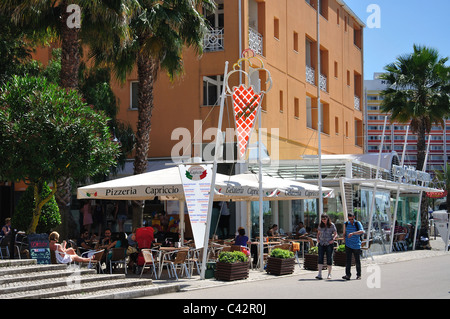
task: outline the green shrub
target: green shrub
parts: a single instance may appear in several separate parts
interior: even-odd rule
[[[20,230],[27,230],[30,224],[32,217],[34,206],[34,196],[32,187],[28,187],[22,196],[17,206],[11,222],[14,228]],[[61,224],[61,218],[56,200],[54,197],[43,206],[36,231],[38,233],[48,233]],[[40,197],[46,197],[51,191],[50,187],[45,183]]]
[[[345,252],[345,244],[342,244],[338,246],[336,251],[339,252]]]
[[[242,252],[238,251],[233,251],[231,252],[221,252],[218,259],[220,261],[218,262],[229,263],[246,262],[248,261],[248,257]]]
[[[281,248],[276,248],[272,250],[270,256],[276,258],[280,258],[285,259],[292,258],[294,257],[294,253],[292,251],[280,249]]]
[[[310,254],[318,255],[318,247],[316,246],[312,247],[311,247],[308,252]]]

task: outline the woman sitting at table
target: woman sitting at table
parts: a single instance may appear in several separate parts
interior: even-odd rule
[[[275,224],[273,225],[269,228],[267,232],[267,236],[277,236],[278,234],[278,226],[279,225]]]
[[[249,243],[249,239],[245,234],[245,230],[243,227],[239,227],[238,230],[238,234],[235,238],[234,243],[234,245],[247,246],[247,243]]]
[[[53,231],[49,236],[49,242],[50,240],[49,249],[55,252],[55,256],[59,263],[69,263],[73,261],[78,262],[90,262],[91,258],[84,258],[77,255],[73,248],[66,248],[66,243],[64,240],[62,244],[58,244],[59,238],[59,233]]]

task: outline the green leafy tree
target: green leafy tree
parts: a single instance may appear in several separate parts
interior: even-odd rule
[[[390,86],[381,93],[383,99],[380,111],[391,114],[391,122],[410,123],[411,131],[417,134],[417,169],[422,171],[426,153],[426,136],[430,131],[433,123],[444,126],[444,120],[450,113],[450,68],[446,64],[448,57],[442,58],[437,50],[423,46],[414,45],[412,53],[398,57],[397,61],[384,67],[386,72],[380,78],[387,80]],[[421,207],[421,225],[428,226],[428,218],[426,198],[424,195]]]
[[[134,174],[145,173],[147,166],[147,159],[150,142],[151,120],[154,106],[153,97],[153,89],[160,69],[165,70],[171,79],[183,72],[182,52],[185,47],[192,47],[198,54],[202,54],[203,39],[206,29],[206,20],[196,9],[204,7],[212,11],[216,8],[213,0],[137,0],[139,6],[129,23],[131,43],[126,46],[121,46],[121,38],[112,34],[108,39],[111,43],[105,46],[106,41],[95,41],[90,43],[92,55],[98,63],[105,63],[112,68],[119,79],[124,80],[127,74],[137,65],[138,81],[138,119],[136,137],[134,164]],[[133,217],[133,226],[139,226],[142,221],[142,205],[137,205],[134,210]],[[89,39],[96,39],[92,35]]]
[[[35,233],[43,205],[49,201],[57,190],[56,181],[63,177],[69,177],[75,180],[82,180],[89,176],[107,173],[110,167],[114,166],[119,153],[117,144],[113,142],[107,122],[108,118],[101,112],[96,112],[83,101],[76,91],[72,90],[68,91],[48,81],[44,78],[15,76],[0,92],[0,164],[0,179],[7,180],[25,180],[33,188],[35,203],[32,220],[28,228],[28,233]],[[43,185],[48,182],[53,184],[52,193],[45,198],[41,197]]]
[[[27,229],[31,222],[35,206],[34,193],[34,189],[29,186],[21,197],[17,206],[14,214],[12,217],[12,224],[14,228],[22,230]],[[47,203],[42,206],[41,214],[39,220],[36,230],[37,233],[46,233],[52,230],[61,224],[61,218],[56,200],[53,196]],[[45,199],[52,192],[50,187],[45,183],[44,183],[40,197]]]

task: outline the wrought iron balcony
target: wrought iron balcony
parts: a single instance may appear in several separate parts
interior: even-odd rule
[[[320,73],[319,86],[322,91],[327,92],[327,77],[325,75],[321,74]]]
[[[306,81],[311,84],[314,85],[315,85],[315,70],[311,67],[307,65],[306,66]]]
[[[203,48],[204,52],[209,52],[220,51],[224,50],[224,29],[222,28],[210,28],[206,35],[205,33],[204,40],[204,46]]]
[[[354,108],[359,111],[361,110],[360,105],[360,98],[358,96],[354,96]]]
[[[263,36],[255,30],[251,28],[249,28],[249,48],[255,52],[255,54],[259,54],[259,55],[263,56]]]

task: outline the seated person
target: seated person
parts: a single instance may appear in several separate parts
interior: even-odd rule
[[[89,236],[87,229],[80,234],[80,238],[77,241],[77,247],[78,247],[85,250],[90,250],[91,248],[90,243],[88,238]]]
[[[245,230],[243,227],[239,227],[238,230],[238,234],[235,239],[234,241],[234,245],[247,246],[248,241],[249,243],[249,239],[246,235],[245,237]]]
[[[278,234],[278,226],[275,224],[269,228],[267,232],[267,236],[277,236]]]
[[[102,239],[98,244],[97,249],[109,249],[115,246],[116,243],[113,241],[111,237],[112,233],[110,228],[106,228],[104,233],[104,237]]]
[[[297,226],[296,228],[296,232],[298,236],[303,236],[307,235],[307,232],[304,226],[303,222],[300,221]]]
[[[11,229],[11,218],[6,218],[5,220],[5,224],[2,228],[0,232],[0,237],[6,237],[9,233]]]
[[[59,258],[57,257],[58,262],[63,263],[69,263],[73,261],[78,262],[90,262],[91,258],[84,258],[77,255],[73,248],[66,248],[66,243],[64,240],[62,244],[58,244],[59,238],[59,233],[55,232],[52,232],[49,236],[50,246],[49,244],[50,250],[51,250],[55,252],[55,256],[58,254]]]

